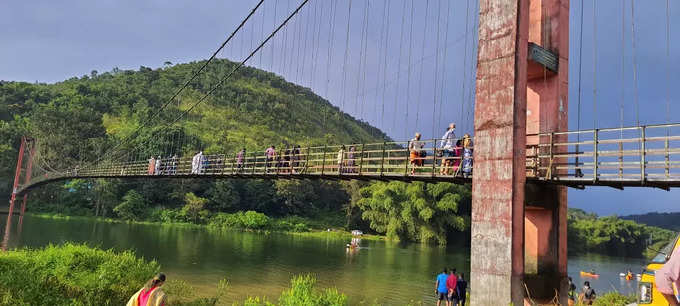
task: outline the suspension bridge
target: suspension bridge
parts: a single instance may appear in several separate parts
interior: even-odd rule
[[[414,34],[416,1],[404,1],[400,16],[390,16],[395,9],[390,1],[347,2],[346,16],[336,2],[302,0],[291,8],[290,1],[271,3],[268,16],[261,0],[195,74],[127,137],[122,137],[98,158],[54,169],[45,160],[40,139],[22,138],[10,205],[10,217],[17,197],[24,196],[19,214],[23,215],[28,192],[43,184],[80,178],[158,179],[223,178],[364,180],[444,182],[473,185],[471,267],[472,304],[487,305],[510,302],[521,305],[527,298],[548,299],[554,296],[566,305],[567,247],[566,235],[567,187],[583,189],[594,185],[614,188],[643,187],[669,190],[680,185],[680,126],[667,118],[665,124],[641,125],[638,117],[634,126],[623,126],[623,105],[619,127],[581,129],[581,79],[584,2],[580,2],[578,108],[578,128],[568,129],[569,9],[568,0],[498,0],[468,1],[465,19],[465,42],[460,93],[460,111],[444,104],[449,100],[446,65],[439,65],[448,58],[450,1],[426,1],[420,41]],[[163,118],[165,127],[179,122],[250,61],[256,59],[259,67],[291,76],[298,83],[305,83],[328,97],[334,87],[339,88],[339,97],[332,97],[341,109],[352,109],[354,115],[386,125],[385,117],[392,117],[395,131],[397,122],[411,122],[421,130],[424,123],[432,123],[432,134],[447,118],[445,112],[458,113],[457,121],[474,131],[469,143],[446,148],[441,139],[355,143],[297,147],[272,153],[266,151],[267,144],[241,152],[206,152],[173,143],[167,147],[180,148],[146,155],[146,143],[137,140],[140,131]],[[242,59],[194,104],[181,110],[178,117],[167,117],[164,112],[226,46],[231,57]],[[352,27],[360,24],[356,76],[349,76]],[[376,11],[382,16],[376,54],[369,53],[370,30]],[[333,64],[336,31],[345,28],[342,62]],[[324,29],[328,31],[325,79],[323,75],[321,46]],[[667,2],[665,56],[670,60],[669,7]],[[635,8],[631,0],[631,45],[635,53]],[[597,77],[593,77],[593,110],[597,112]],[[432,58],[432,75],[423,77],[426,58]],[[423,100],[429,100],[433,118],[425,119]],[[635,107],[639,113],[636,66],[634,61]],[[391,92],[403,105],[385,106]],[[379,64],[372,76],[366,77],[368,62]],[[626,24],[626,5],[622,5],[622,29]],[[269,20],[275,20],[268,35],[264,30]],[[597,56],[593,55],[593,75],[597,74]],[[420,58],[414,57],[414,46],[421,47]],[[274,60],[276,48],[280,48],[282,60]],[[434,54],[427,55],[428,43],[434,45]],[[376,79],[375,88],[368,88],[370,79]],[[397,33],[389,34],[392,25],[400,29]],[[593,34],[593,51],[597,46],[597,37]],[[413,127],[404,126],[406,136]],[[374,105],[366,104],[373,94]],[[597,20],[594,0],[593,21]],[[467,52],[476,58],[467,60]],[[670,111],[670,97],[665,99]],[[389,44],[399,40],[398,47]],[[397,57],[395,65],[388,60]],[[418,74],[417,82],[410,79]]]

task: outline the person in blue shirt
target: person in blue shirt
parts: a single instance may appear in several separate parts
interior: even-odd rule
[[[448,290],[446,285],[446,281],[448,277],[447,270],[448,269],[444,268],[442,273],[437,276],[436,279],[435,289],[435,293],[438,297],[437,306],[441,306],[441,302],[442,300],[446,301],[446,306],[450,306],[450,303],[448,297]]]

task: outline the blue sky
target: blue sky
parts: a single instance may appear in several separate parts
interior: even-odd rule
[[[420,130],[425,138],[440,137],[447,122],[456,122],[461,133],[472,129],[478,3],[474,1],[420,0],[353,0],[350,11],[349,0],[331,1],[312,0],[283,32],[279,34],[248,64],[280,74],[290,80],[309,87],[349,113],[383,129],[394,139],[405,139]],[[231,1],[202,0],[152,1],[59,1],[38,0],[5,2],[0,7],[0,79],[50,83],[88,74],[93,70],[136,69],[140,66],[159,67],[166,61],[180,63],[208,58],[253,6],[255,0]],[[581,99],[581,128],[619,126],[622,107],[625,125],[648,124],[680,121],[679,93],[671,89],[680,81],[680,44],[671,39],[669,44],[670,56],[666,57],[666,0],[635,1],[635,39],[633,48],[630,0],[598,0],[593,11],[593,1],[571,1],[570,34],[570,129],[577,129],[579,95]],[[651,211],[680,211],[677,191],[631,188],[624,191],[599,187],[569,191],[570,205],[605,215],[639,213]],[[299,4],[299,0],[265,0],[263,7],[219,56],[239,60]],[[680,31],[680,3],[669,1],[670,38]],[[580,15],[583,2],[583,45],[579,46]],[[581,74],[578,73],[580,50],[583,55]],[[346,41],[348,19],[350,40]],[[596,100],[593,94],[594,83],[597,89]],[[633,75],[633,62],[638,75]],[[577,85],[581,81],[580,95]]]

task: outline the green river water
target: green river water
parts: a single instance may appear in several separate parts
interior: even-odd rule
[[[70,241],[119,250],[131,249],[147,259],[156,259],[168,277],[184,280],[207,296],[215,292],[218,281],[226,277],[230,284],[224,303],[229,305],[235,301],[242,301],[249,296],[265,296],[271,301],[275,301],[281,291],[287,287],[292,276],[308,272],[317,278],[319,287],[335,287],[349,297],[350,303],[375,302],[386,305],[401,305],[411,301],[421,301],[434,306],[434,279],[443,267],[454,267],[469,275],[469,249],[455,246],[441,247],[416,244],[403,244],[379,241],[362,241],[359,251],[347,252],[345,246],[348,241],[331,237],[312,237],[284,234],[266,234],[169,225],[110,223],[91,220],[63,220],[25,216],[20,234],[15,220],[10,241],[10,248],[23,246],[36,247]],[[638,273],[644,260],[589,256],[570,258],[569,270],[577,283],[582,282],[577,275],[579,270],[595,268],[602,275],[593,286],[602,291],[609,291],[613,288],[625,292],[633,292],[637,284],[619,280],[618,273],[630,267]],[[0,225],[4,228],[6,215],[0,215]]]

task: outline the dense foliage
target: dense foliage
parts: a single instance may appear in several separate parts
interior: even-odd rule
[[[198,101],[235,64],[227,60],[216,60],[176,99],[156,117],[149,119],[204,62],[197,62],[154,69],[142,67],[137,71],[115,70],[103,73],[93,72],[89,75],[53,84],[33,84],[18,82],[0,82],[0,177],[11,178],[21,135],[28,135],[38,139],[41,165],[61,168],[96,159],[117,143],[131,135],[136,139],[120,148],[137,153],[126,158],[145,159],[151,156],[177,154],[186,156],[200,150],[206,153],[234,153],[244,147],[250,152],[260,152],[271,143],[280,149],[296,144],[303,146],[340,143],[381,142],[387,138],[381,131],[344,113],[308,89],[288,82],[274,74],[248,67],[242,69],[187,116],[173,123],[180,113]],[[446,242],[446,234],[466,229],[468,221],[458,215],[469,214],[469,208],[460,209],[460,200],[469,198],[468,189],[447,184],[415,184],[410,188],[397,184],[405,193],[393,192],[399,205],[390,216],[393,220],[377,220],[381,197],[388,201],[390,196],[371,194],[384,186],[356,182],[346,183],[312,180],[139,180],[74,180],[45,185],[31,193],[28,211],[119,218],[125,220],[169,222],[184,222],[250,229],[301,231],[310,228],[343,227],[385,233],[385,221],[394,227],[390,234],[403,240]],[[3,179],[0,183],[0,197],[8,195],[11,182]],[[329,221],[310,225],[310,219]],[[417,219],[408,222],[409,214]],[[138,134],[134,131],[147,124]]]
[[[0,305],[125,305],[129,298],[147,282],[161,267],[154,261],[146,261],[129,251],[123,252],[93,248],[83,245],[66,243],[60,246],[48,246],[42,249],[23,249],[0,253]],[[315,288],[316,279],[308,275],[294,277],[291,281],[291,286],[282,292],[277,304],[282,306],[305,305],[323,305],[334,306],[347,305],[347,297],[331,287],[322,291]],[[189,284],[183,281],[174,279],[174,275],[168,275],[169,280],[163,287],[166,294],[167,305],[184,305],[205,306],[218,304],[228,289],[228,283],[224,280],[218,283],[216,295],[211,297],[202,296]],[[261,298],[252,297],[242,303],[244,305],[276,305]]]
[[[395,182],[385,183],[375,183],[360,190],[363,197],[357,202],[362,211],[362,218],[369,221],[371,228],[390,237],[410,241],[435,242],[446,245],[448,232],[454,230],[461,232],[469,227],[470,199],[470,187],[447,183],[427,184],[420,182],[409,183]]]
[[[637,215],[622,216],[621,219],[631,220],[640,223],[648,225],[662,228],[675,231],[680,231],[680,222],[677,221],[680,220],[680,213],[660,213],[654,212],[650,213]]]
[[[92,74],[53,84],[34,84],[0,81],[0,197],[8,197],[21,135],[27,135],[38,139],[41,167],[48,165],[56,169],[72,166],[98,157],[144,124],[148,124],[129,145],[121,148],[140,153],[128,158],[144,159],[151,155],[191,154],[200,149],[207,153],[234,153],[244,146],[250,152],[259,152],[272,143],[279,148],[294,144],[315,145],[324,143],[373,142],[387,138],[381,131],[344,113],[306,88],[295,85],[274,74],[248,67],[242,69],[187,116],[171,125],[166,125],[192,105],[234,67],[234,63],[227,60],[216,60],[174,101],[158,116],[148,120],[204,62],[196,62],[158,69],[140,67],[139,71],[114,70],[110,72]],[[53,206],[57,201],[67,213],[81,213],[88,210],[97,215],[110,215],[128,190],[135,189],[150,203],[158,203],[173,207],[182,205],[184,195],[190,191],[203,197],[210,192],[208,207],[222,211],[232,212],[244,208],[279,215],[315,210],[313,200],[321,207],[338,205],[338,201],[327,201],[321,189],[334,189],[337,184],[310,182],[272,188],[274,183],[258,181],[241,183],[204,181],[200,182],[129,182],[93,180],[76,184],[72,187],[50,186],[38,198]],[[314,190],[301,196],[294,191],[305,188]],[[291,194],[298,196],[281,199],[280,195]],[[110,197],[100,195],[102,190],[108,190]]]
[[[659,250],[676,236],[675,232],[641,224],[628,220],[623,220],[615,216],[599,217],[594,214],[590,214],[578,209],[569,209],[568,222],[568,240],[570,253],[580,253],[591,252],[609,255],[632,257],[641,257],[645,255],[653,255],[646,252],[648,248]]]
[[[62,246],[50,246],[37,250],[27,249],[0,253],[0,305],[34,305],[38,302],[43,305],[124,305],[128,298],[140,288],[160,268],[155,261],[148,262],[129,252],[116,253],[110,250],[101,250],[81,245],[66,244]]]

